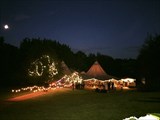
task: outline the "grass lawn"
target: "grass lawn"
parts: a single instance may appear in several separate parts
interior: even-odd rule
[[[62,88],[64,89],[59,89],[52,92],[47,93],[41,96],[30,99],[24,101],[14,102],[2,101],[4,100],[0,99],[0,120],[121,120],[127,117],[134,116],[138,117],[143,116],[144,116],[148,113],[160,113],[160,92],[148,92],[126,91],[121,91],[106,93],[97,93],[92,91],[86,90],[79,90],[71,91],[73,90],[66,88]],[[14,94],[16,93],[11,93]]]

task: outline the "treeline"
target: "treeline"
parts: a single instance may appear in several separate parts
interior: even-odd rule
[[[20,43],[20,47],[18,48],[9,44],[5,43],[4,38],[0,36],[0,57],[1,55],[0,64],[1,68],[0,75],[0,86],[18,86],[25,85],[27,82],[28,72],[28,68],[31,62],[43,55],[47,55],[51,56],[60,66],[61,61],[64,61],[68,67],[72,70],[80,72],[85,71],[85,73],[96,60],[97,60],[108,74],[115,76],[119,78],[128,77],[132,77],[137,79],[138,83],[141,83],[141,79],[145,78],[147,85],[144,86],[149,86],[153,82],[157,85],[157,89],[159,87],[156,83],[160,83],[159,76],[158,68],[160,67],[160,59],[159,53],[160,51],[160,35],[155,35],[157,36],[149,36],[142,47],[138,57],[137,59],[115,59],[110,56],[104,55],[100,53],[86,55],[83,51],[73,52],[70,47],[64,44],[60,44],[58,41],[47,39],[34,38],[30,39],[31,38],[26,38]],[[62,75],[60,70],[59,69],[59,74],[61,78]],[[155,79],[157,80],[152,80]]]
[[[26,38],[20,43],[20,47],[18,48],[9,44],[5,44],[3,36],[0,39],[0,52],[1,57],[0,62],[1,70],[0,75],[1,73],[1,85],[18,85],[25,84],[27,79],[28,73],[28,69],[31,62],[43,55],[49,55],[59,63],[62,61],[64,61],[68,67],[72,70],[74,70],[80,72],[85,71],[85,73],[96,60],[100,63],[106,72],[111,75],[118,77],[135,77],[135,69],[136,60],[130,59],[124,59],[126,60],[118,59],[113,59],[112,57],[98,53],[96,54],[92,54],[86,55],[83,51],[79,51],[75,53],[72,51],[70,47],[64,44],[60,44],[59,42],[51,40],[45,39],[34,39]]]

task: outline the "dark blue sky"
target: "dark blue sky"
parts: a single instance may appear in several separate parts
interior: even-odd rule
[[[145,38],[147,37],[147,33],[155,34],[156,33],[160,33],[160,0],[5,0],[1,0],[0,5],[0,20],[1,28],[0,35],[4,36],[7,43],[17,46],[19,46],[20,42],[26,37],[35,38],[46,38],[56,40],[60,42],[68,45],[75,51],[80,50],[86,53],[95,53],[99,52],[110,56],[114,58],[134,58],[138,55],[138,51],[144,42]],[[2,29],[4,24],[8,24],[11,28],[7,30]]]

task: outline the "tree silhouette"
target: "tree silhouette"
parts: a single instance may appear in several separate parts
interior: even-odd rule
[[[74,67],[78,70],[76,71],[83,71],[87,69],[87,55],[81,51],[77,51],[79,52],[76,52],[74,56],[75,56],[75,61],[74,59],[76,66]]]
[[[7,44],[4,42],[4,38],[2,37],[0,37],[0,78],[1,76],[0,82],[1,82],[0,86],[7,86],[5,85],[9,86],[14,84],[14,85],[18,83],[17,79],[16,81],[17,78],[16,78],[18,74],[16,74],[19,68],[19,55],[18,57],[19,53],[18,48],[11,45]]]
[[[141,77],[144,77],[146,81],[146,85],[144,85],[148,88],[147,89],[151,90],[155,90],[160,89],[160,81],[159,77],[160,78],[159,74],[160,62],[160,35],[154,35],[156,36],[149,35],[151,36],[148,36],[145,42],[140,51],[140,53],[137,59],[139,63],[139,68]]]

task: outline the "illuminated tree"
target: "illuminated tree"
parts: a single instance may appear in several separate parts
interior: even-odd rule
[[[35,78],[39,78],[37,80],[39,81],[36,83],[40,83],[42,84],[46,82],[50,81],[54,79],[54,76],[58,74],[58,69],[57,71],[55,63],[52,58],[49,58],[51,57],[47,55],[43,55],[43,56],[31,63],[29,68],[28,71],[29,76],[31,76]]]
[[[79,75],[78,72],[74,72],[70,75],[65,75],[64,78],[65,79],[67,80],[64,82],[69,83],[73,83],[71,82],[78,83],[82,83],[82,79],[83,80]]]

